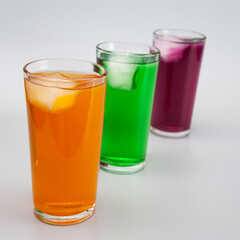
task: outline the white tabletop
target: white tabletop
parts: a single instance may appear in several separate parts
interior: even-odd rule
[[[26,240],[45,239],[85,239],[89,240],[152,239],[177,240],[240,240],[240,140],[240,113],[239,109],[240,97],[240,81],[239,77],[240,51],[239,15],[240,2],[236,0],[188,1],[139,1],[135,0],[117,1],[104,0],[100,1],[33,1],[1,0],[0,5],[0,64],[1,68],[0,121],[0,239],[22,239]],[[96,213],[87,221],[71,226],[61,227],[44,224],[34,217],[33,212],[27,125],[22,72],[23,65],[32,60],[53,57],[76,58],[95,61],[95,46],[98,42],[116,40],[151,43],[153,30],[164,27],[191,29],[205,33],[207,37],[194,113],[191,136],[181,139],[173,139],[161,138],[150,134],[149,139],[146,168],[141,172],[126,176],[110,174],[100,170],[99,175],[98,193]]]

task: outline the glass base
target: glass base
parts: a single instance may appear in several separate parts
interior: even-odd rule
[[[160,130],[151,126],[150,129],[150,131],[154,134],[162,137],[173,138],[180,138],[188,136],[190,133],[190,129],[184,131],[178,132],[169,132]]]
[[[85,211],[81,213],[75,215],[67,216],[56,216],[47,214],[42,212],[35,208],[34,211],[35,215],[42,221],[49,224],[58,225],[69,225],[79,223],[84,221],[91,217],[94,214],[95,210],[95,203],[92,207]]]
[[[145,166],[145,161],[142,162],[142,163],[132,166],[116,166],[104,163],[105,162],[100,162],[100,168],[110,173],[120,174],[124,174],[123,175],[135,173],[141,171]]]

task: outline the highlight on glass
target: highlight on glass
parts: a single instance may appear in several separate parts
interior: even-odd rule
[[[159,49],[143,44],[120,42],[105,42],[97,45],[96,50],[97,58],[97,62],[103,66],[108,70],[108,75],[105,110],[101,155],[101,168],[109,172],[123,174],[127,174],[137,172],[144,168],[151,117],[152,107],[156,80],[159,60]]]
[[[33,198],[35,215],[43,221],[51,224],[64,225],[80,222],[87,219],[94,213],[96,197],[100,153],[104,110],[107,71],[100,65],[90,62],[77,60],[63,59],[45,59],[31,62],[24,66],[24,78],[28,118],[32,178]]]
[[[161,53],[160,55],[159,68],[155,93],[151,124],[151,131],[158,135],[166,137],[182,137],[187,136],[190,132],[191,123],[194,104],[198,81],[202,58],[206,37],[201,33],[186,30],[168,29],[161,29],[155,31],[153,35],[153,45],[159,49]]]

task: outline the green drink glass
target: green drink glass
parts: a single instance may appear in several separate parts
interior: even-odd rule
[[[153,101],[159,61],[159,49],[143,44],[119,42],[105,42],[97,45],[96,53],[97,55],[97,62],[103,66],[108,70],[108,75],[106,96],[104,122],[102,142],[100,167],[104,170],[112,173],[127,174],[137,172],[144,168],[151,117]]]

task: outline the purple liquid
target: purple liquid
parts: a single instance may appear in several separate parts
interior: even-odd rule
[[[161,55],[159,67],[154,102],[152,115],[151,126],[159,130],[167,132],[181,132],[190,129],[191,122],[196,90],[204,46],[204,42],[198,43],[192,43],[188,44],[184,43],[172,43],[161,41],[155,38],[154,45],[160,49]]]

